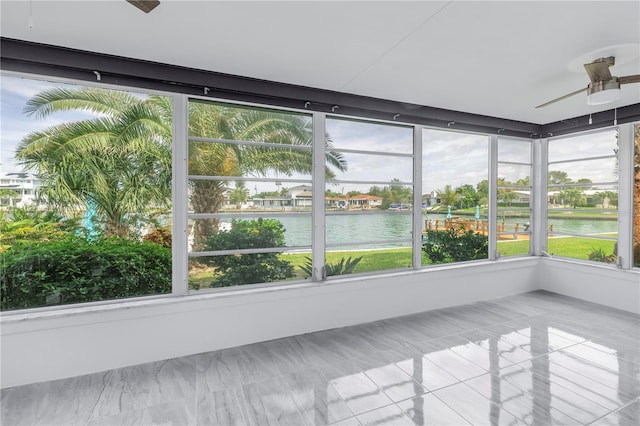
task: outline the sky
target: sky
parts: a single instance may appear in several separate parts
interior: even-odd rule
[[[48,88],[65,86],[64,84],[0,75],[0,171],[9,173],[22,171],[22,167],[15,161],[15,151],[21,140],[31,132],[42,130],[50,126],[74,120],[89,118],[91,115],[87,113],[77,112],[59,113],[44,120],[26,116],[23,111],[26,101],[39,92]]]
[[[450,185],[454,188],[464,184],[475,185],[488,177],[488,136],[432,129],[425,129],[423,135],[423,194]],[[41,90],[64,84],[5,76],[0,76],[0,172],[21,172],[21,167],[15,162],[14,153],[21,139],[31,132],[68,121],[91,118],[91,114],[80,112],[59,113],[43,119],[27,116],[22,112],[26,101]],[[329,117],[326,121],[328,132],[336,149],[344,149],[411,154],[413,131],[411,127],[334,118]],[[399,156],[344,153],[347,164],[347,172],[336,174],[336,179],[351,181],[375,181],[383,184],[392,180],[411,181],[413,177],[412,159]],[[613,129],[601,132],[559,139],[550,141],[549,161],[562,161],[583,156],[610,155],[615,147],[615,134]],[[572,179],[588,178],[595,182],[607,182],[614,179],[615,159],[550,165],[550,170],[565,170]],[[513,143],[499,142],[499,160],[518,161],[527,161],[528,143]],[[351,190],[367,191],[372,184],[343,183],[335,185],[328,185],[328,189],[338,192],[347,192]],[[527,173],[526,167],[509,167],[500,165],[499,175],[524,177]],[[276,190],[274,183],[250,183],[246,184],[251,193]],[[282,187],[296,186],[296,182],[285,182]],[[286,177],[270,174],[274,181]],[[309,176],[294,175],[290,177],[308,179]]]

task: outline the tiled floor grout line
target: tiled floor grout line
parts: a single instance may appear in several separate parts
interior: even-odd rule
[[[481,376],[483,375],[479,375],[462,380],[456,382],[435,390],[429,390],[421,394],[398,401],[394,401],[390,404],[367,411],[354,416],[356,418],[368,412],[374,411],[388,406],[395,405],[400,402],[410,400],[418,396],[425,395],[429,393],[434,393],[433,395],[467,421],[472,424],[464,415],[456,411],[454,407],[452,407],[439,397],[435,393],[440,390],[463,383]],[[530,362],[534,360],[566,349],[584,344],[583,343],[590,340],[585,340],[581,342],[574,342],[570,345],[563,347],[554,349],[548,352],[534,356],[529,359],[517,362],[505,367],[501,367],[496,370],[490,370],[482,374],[492,374],[506,368],[525,363]],[[453,336],[458,336],[469,332],[476,331],[482,332],[484,329],[505,323],[499,322],[474,329],[435,338],[428,339],[427,341],[442,339]],[[401,341],[408,346],[410,346],[419,351],[423,351],[414,344],[405,340]],[[635,401],[631,401],[623,406],[606,414],[605,416],[599,417],[601,418],[614,412],[618,411]],[[458,354],[470,362],[482,368],[472,360],[467,359],[464,355]],[[525,316],[522,318],[528,318],[540,316],[542,314],[535,314],[537,315]],[[522,421],[525,421],[512,413],[508,413]],[[590,400],[593,403],[603,408],[601,405],[594,401]],[[474,344],[474,342],[464,338],[470,343]],[[384,392],[377,384],[375,385],[383,392]],[[558,385],[566,389],[571,390],[561,385]],[[490,400],[486,400],[490,403],[495,403]],[[571,417],[566,413],[562,413],[569,417]],[[511,342],[514,346],[518,346]],[[470,390],[475,392],[475,390],[471,389]],[[518,321],[514,319],[513,322]],[[563,412],[561,411],[556,408],[556,410]],[[504,409],[507,413],[508,410]],[[592,422],[593,424],[597,419]],[[515,332],[519,332],[516,329]],[[486,399],[485,397],[481,395],[482,397]]]
[[[640,401],[640,396],[636,393],[640,380],[629,372],[640,371],[640,347],[637,353],[632,347],[624,359],[631,370],[620,368],[610,369],[611,359],[615,359],[617,352],[639,341],[637,334],[639,322],[636,316],[620,313],[613,315],[611,322],[606,322],[608,310],[592,310],[592,303],[570,303],[566,311],[560,310],[560,304],[568,302],[564,297],[537,296],[533,295],[514,296],[517,307],[508,307],[509,297],[495,300],[496,307],[472,304],[438,310],[431,318],[429,312],[407,315],[404,321],[372,323],[334,329],[334,334],[322,332],[304,345],[304,351],[289,340],[283,341],[282,347],[277,345],[264,346],[267,356],[260,359],[263,347],[246,348],[244,365],[250,367],[245,374],[240,371],[236,358],[232,355],[234,370],[228,373],[237,375],[238,383],[233,386],[234,381],[216,379],[221,372],[205,373],[210,385],[204,386],[205,371],[222,361],[215,358],[199,372],[199,358],[193,358],[193,367],[187,360],[176,362],[165,376],[157,377],[160,364],[153,364],[153,368],[144,369],[142,379],[126,367],[99,373],[89,381],[54,381],[55,385],[44,385],[43,392],[52,392],[50,402],[55,404],[55,390],[77,385],[80,390],[89,389],[91,407],[78,412],[79,419],[88,411],[86,423],[103,420],[112,416],[94,417],[101,404],[106,404],[100,411],[108,413],[120,406],[119,418],[131,420],[130,414],[135,407],[130,404],[111,405],[100,400],[103,396],[117,397],[117,392],[121,393],[120,398],[132,390],[144,400],[143,415],[147,421],[156,417],[147,417],[153,385],[145,396],[135,384],[135,380],[146,380],[160,387],[156,396],[161,412],[171,413],[173,400],[163,400],[169,395],[174,395],[171,388],[165,389],[172,377],[181,379],[179,391],[188,397],[188,389],[182,386],[193,386],[193,421],[197,424],[206,420],[206,411],[221,403],[225,411],[226,400],[207,400],[205,407],[199,407],[199,399],[208,395],[213,387],[221,385],[233,394],[231,398],[238,407],[241,420],[250,425],[269,420],[269,404],[275,404],[281,392],[285,405],[280,406],[281,419],[292,420],[294,410],[303,422],[314,424],[324,418],[329,423],[329,404],[337,401],[345,406],[347,411],[340,408],[340,416],[351,414],[344,418],[333,417],[333,423],[361,423],[359,419],[377,410],[381,410],[380,414],[367,417],[367,421],[385,415],[390,419],[399,419],[393,413],[399,410],[412,421],[423,418],[411,415],[408,409],[417,410],[416,406],[408,406],[407,402],[431,394],[425,401],[439,401],[448,410],[472,424],[468,413],[477,419],[476,413],[465,408],[453,397],[457,391],[449,388],[467,389],[475,395],[474,401],[481,407],[480,400],[485,400],[490,408],[495,404],[505,413],[503,419],[512,417],[523,423],[534,412],[522,411],[524,401],[526,410],[533,410],[533,406],[527,408],[528,397],[538,398],[536,388],[527,382],[539,380],[546,387],[547,397],[555,398],[562,403],[550,409],[561,416],[591,425]],[[509,383],[510,392],[521,391],[524,399],[515,398],[507,408],[501,405],[508,393],[495,393],[486,387],[494,374],[503,383]],[[308,406],[303,393],[298,397],[296,392],[306,392],[306,387],[322,396],[325,412],[318,417],[316,413],[316,405]],[[374,388],[369,386],[369,380],[388,401],[381,399],[382,406],[358,399]],[[349,374],[361,374],[366,378],[367,385],[353,393],[349,387]],[[494,318],[505,316],[528,303],[530,298],[531,311],[541,311],[498,321]],[[312,379],[295,378],[289,376],[313,370],[323,378],[319,385]],[[628,391],[614,386],[615,375],[625,378],[635,391]],[[64,410],[43,408],[39,411],[42,417],[53,413],[61,418]],[[356,415],[342,395],[350,395],[349,400],[356,401],[357,410],[367,409]],[[448,374],[432,381],[420,376],[423,367],[425,372],[432,368],[428,377],[438,377],[438,371]],[[82,400],[80,394],[65,390],[62,394],[70,395],[72,404]],[[589,414],[576,412],[576,408],[582,400],[589,408]],[[6,416],[5,405],[13,398],[5,397],[7,390],[3,389],[2,417]],[[589,389],[589,384],[601,378],[603,388]],[[306,353],[327,344],[326,348],[316,353],[309,353],[315,361],[307,359]],[[502,357],[501,352],[495,352],[495,341],[502,342],[499,347],[503,353],[509,352],[509,358]],[[407,333],[401,332],[401,327],[414,319],[417,324],[407,328]],[[188,371],[179,368],[194,368],[195,374],[191,383]],[[265,387],[251,388],[249,394],[245,391],[247,386],[254,386],[263,382]],[[262,394],[266,388],[269,393],[275,388],[274,399]],[[327,348],[335,348],[337,356],[327,356]],[[334,380],[339,380],[338,385],[342,391],[346,389],[348,393],[340,393],[334,385]],[[412,387],[405,382],[404,374],[410,381],[421,385]],[[577,319],[584,310],[586,318],[581,324]],[[408,386],[408,390],[395,391],[394,386]],[[374,356],[367,353],[373,346],[379,353]],[[492,346],[487,346],[484,336],[492,338]],[[535,336],[540,336],[540,330],[548,336],[534,341]],[[37,384],[24,389],[32,391],[39,389]],[[473,327],[474,318],[484,325]],[[107,377],[111,371],[118,371],[113,378]],[[482,308],[488,311],[487,317],[482,317]],[[262,373],[256,375],[255,368],[263,368]],[[36,397],[46,397],[46,393],[35,393]],[[376,339],[376,334],[379,340],[368,344],[367,339]],[[488,354],[499,358],[483,359]],[[439,332],[446,333],[435,337],[429,336]],[[506,380],[501,378],[508,372],[510,377]],[[443,385],[430,390],[429,385]],[[457,345],[466,349],[453,350]],[[399,369],[403,373],[400,377],[395,369]],[[588,343],[593,343],[602,347],[594,347]],[[556,371],[549,373],[551,365]],[[439,355],[427,358],[430,353]],[[382,369],[394,365],[390,370]],[[454,381],[450,384],[448,375]],[[537,353],[541,348],[545,353]],[[460,366],[461,370],[451,370]],[[96,389],[101,382],[101,390]],[[94,391],[97,398],[93,402]],[[313,404],[319,403],[312,398]],[[590,420],[591,415],[598,417]],[[405,396],[412,392],[414,396]],[[455,355],[446,356],[450,352]]]
[[[638,399],[631,400],[623,405],[611,411],[600,417],[599,417],[588,424],[587,426],[591,425],[611,415],[612,414],[619,412],[629,406],[635,403],[640,402],[640,398],[636,398]]]

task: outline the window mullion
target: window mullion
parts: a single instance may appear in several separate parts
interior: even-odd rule
[[[547,210],[548,205],[547,198],[548,191],[547,180],[548,162],[547,164],[548,153],[547,149],[548,143],[547,139],[539,139],[533,141],[533,200],[532,223],[532,231],[531,238],[533,239],[531,248],[534,255],[540,255],[547,250],[547,231],[548,227]]]
[[[618,130],[618,192],[619,196],[618,201],[618,263],[621,268],[626,269],[631,269],[633,262],[633,195],[633,188],[634,182],[633,178],[634,132],[634,123],[628,123],[620,126]]]
[[[497,201],[497,177],[498,169],[497,165],[498,153],[498,137],[495,135],[491,135],[489,139],[489,157],[488,166],[489,170],[488,217],[488,236],[489,240],[488,243],[489,259],[494,260],[498,258],[499,254],[497,250],[497,210],[498,206]]]
[[[188,243],[188,184],[187,180],[188,166],[188,98],[183,95],[174,95],[172,99],[173,114],[172,119],[172,130],[173,138],[172,151],[173,157],[172,164],[173,186],[172,190],[173,214],[173,229],[172,272],[173,276],[172,283],[172,295],[186,295],[188,291],[188,263],[187,259]]]
[[[413,181],[413,239],[413,269],[420,269],[422,266],[422,231],[423,227],[422,202],[422,194],[423,190],[422,185],[422,144],[423,126],[414,126],[413,139],[414,170]]]
[[[313,112],[313,151],[312,186],[312,230],[312,281],[320,281],[326,279],[324,272],[325,264],[325,154],[326,114],[319,112]]]

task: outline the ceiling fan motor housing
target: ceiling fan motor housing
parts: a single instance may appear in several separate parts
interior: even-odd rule
[[[590,105],[599,105],[614,101],[620,98],[620,83],[617,77],[613,77],[607,81],[601,81],[591,82],[588,87],[587,94],[587,103]]]

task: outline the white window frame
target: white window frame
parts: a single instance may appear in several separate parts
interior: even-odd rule
[[[26,311],[35,313],[69,309],[82,310],[96,306],[111,305],[116,306],[124,302],[133,302],[189,296],[188,283],[187,223],[188,219],[186,208],[180,207],[188,205],[187,183],[188,115],[188,99],[196,99],[252,107],[266,108],[286,112],[311,114],[313,121],[313,161],[312,184],[313,188],[312,237],[313,278],[306,282],[312,286],[322,281],[325,258],[325,221],[324,190],[325,186],[324,165],[324,143],[315,143],[316,139],[324,141],[327,113],[220,99],[167,92],[123,85],[106,84],[99,82],[77,80],[46,75],[7,71],[1,71],[2,76],[109,89],[170,97],[173,104],[172,181],[172,217],[173,225],[172,272],[173,283],[171,294],[142,296],[133,298],[108,300],[69,305],[60,305],[1,312],[0,315],[21,314]],[[617,127],[619,133],[618,172],[618,267],[627,270],[634,269],[632,260],[633,194],[634,123],[626,123],[615,126],[597,129],[590,132],[598,132]],[[548,144],[553,138],[531,139],[532,152],[531,199],[531,220],[530,253],[534,256],[547,256],[547,206]],[[487,136],[489,140],[489,261],[498,261],[496,228],[497,218],[497,142],[500,135],[475,132],[462,132]],[[413,123],[367,119],[360,117],[351,117],[358,120],[375,123],[401,125],[413,127],[413,206],[421,205],[422,183],[422,134],[424,129],[447,130]],[[421,238],[422,224],[421,209],[414,209],[412,245],[413,249],[413,269],[424,269],[421,264],[422,242]],[[295,281],[255,284],[214,290],[219,291],[271,287]],[[458,262],[446,265],[462,269],[475,262]],[[595,262],[571,259],[572,262],[590,264]],[[374,271],[372,274],[380,275],[390,271]],[[577,132],[566,136],[578,136],[584,132]],[[342,115],[337,118],[350,118]]]

